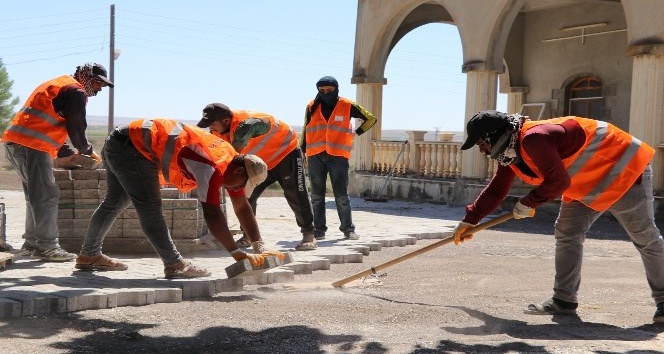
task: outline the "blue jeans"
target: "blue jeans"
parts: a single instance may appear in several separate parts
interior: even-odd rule
[[[608,209],[623,227],[641,256],[651,293],[656,303],[664,302],[664,241],[654,221],[654,200],[652,186],[652,171],[649,165],[642,175],[642,184],[633,185],[626,194]],[[556,271],[554,287],[554,297],[564,301],[577,302],[577,293],[580,287],[583,250],[583,243],[585,239],[585,234],[602,213],[591,209],[577,201],[562,204],[555,226],[555,237],[556,241],[555,264]]]
[[[20,176],[26,203],[26,209],[25,232],[22,236],[26,243],[41,250],[51,249],[59,246],[58,207],[60,191],[53,174],[53,160],[50,154],[13,143],[5,143],[5,149],[6,157]]]
[[[110,136],[106,141],[102,152],[102,156],[106,170],[107,178],[107,190],[106,197],[92,215],[81,251],[82,255],[95,256],[101,253],[103,241],[109,230],[120,213],[132,202],[139,217],[141,228],[166,267],[174,265],[184,260],[174,245],[162,213],[162,203],[158,173],[158,166],[146,158],[134,148],[131,142],[124,143]]]
[[[329,173],[337,210],[340,222],[340,230],[344,233],[353,232],[355,229],[351,215],[352,209],[350,200],[347,190],[349,179],[348,175],[349,167],[349,162],[346,158],[330,155],[325,152],[307,158],[309,177],[312,189],[311,194],[311,200],[314,217],[314,234],[319,235],[324,234],[327,230],[325,208],[325,200],[327,177]]]

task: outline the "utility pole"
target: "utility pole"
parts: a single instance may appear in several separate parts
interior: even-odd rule
[[[110,76],[109,78],[111,82],[115,82],[114,79],[114,62],[116,57],[115,48],[115,6],[113,3],[110,7],[110,41],[109,52],[110,56],[109,63],[109,72]],[[108,134],[114,129],[114,89],[109,89],[109,97],[108,120]]]

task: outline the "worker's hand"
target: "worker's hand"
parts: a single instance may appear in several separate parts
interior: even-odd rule
[[[469,223],[462,221],[460,221],[453,231],[453,234],[455,238],[454,241],[455,245],[458,245],[466,240],[470,240],[473,238],[473,234],[466,235],[462,237],[461,237],[464,232],[469,229],[475,226],[474,224]]]
[[[521,219],[525,218],[532,217],[535,215],[535,209],[526,206],[519,201],[518,201],[515,206],[513,210],[513,213],[514,219]]]
[[[261,254],[249,254],[245,252],[245,251],[241,249],[234,250],[236,251],[231,252],[231,254],[236,261],[240,261],[245,259],[249,260],[250,264],[253,266],[257,267],[263,265],[265,261],[265,255]]]
[[[99,162],[102,162],[102,158],[95,152],[93,151],[90,155],[90,157],[94,159]]]
[[[75,161],[82,166],[83,169],[95,169],[101,166],[101,158],[97,154],[93,152],[93,155],[80,154],[73,155],[75,156]],[[96,158],[92,156],[92,155],[96,156]],[[98,158],[99,160],[96,159]]]

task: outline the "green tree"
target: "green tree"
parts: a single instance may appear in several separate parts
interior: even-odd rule
[[[0,60],[0,133],[4,132],[4,131],[15,114],[14,108],[19,102],[19,98],[17,97],[12,98],[11,89],[13,85],[13,81],[9,79],[8,74],[1,59]]]

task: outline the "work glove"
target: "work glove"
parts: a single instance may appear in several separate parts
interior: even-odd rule
[[[261,254],[247,254],[244,250],[240,249],[236,249],[235,251],[230,252],[230,253],[236,261],[241,261],[245,259],[249,260],[250,264],[255,267],[262,266],[265,262],[265,255]]]
[[[255,254],[259,254],[267,256],[276,256],[280,261],[284,259],[286,257],[285,256],[282,252],[268,249],[263,241],[255,241],[251,243],[252,245],[253,250]]]
[[[466,240],[471,240],[473,236],[473,234],[465,235],[462,239],[461,235],[467,230],[477,225],[469,223],[462,221],[460,221],[453,231],[453,234],[455,238],[454,241],[455,245],[458,245]]]
[[[519,201],[518,201],[515,206],[513,210],[513,213],[514,219],[521,219],[525,218],[532,217],[535,215],[535,209],[526,206]]]

